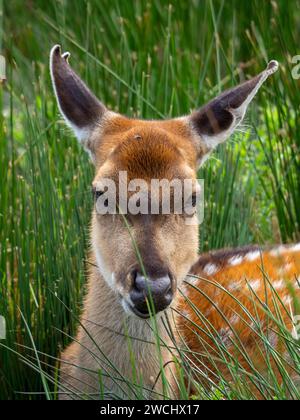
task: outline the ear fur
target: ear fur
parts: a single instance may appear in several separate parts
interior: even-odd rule
[[[64,118],[68,126],[70,126],[79,140],[87,148],[89,148],[87,141],[95,127],[100,124],[107,111],[106,107],[99,101],[80,78],[72,69],[69,64],[70,53],[66,52],[62,54],[60,45],[55,45],[52,49],[50,55],[50,71],[53,87],[57,100],[60,111]]]
[[[233,89],[229,89],[200,109],[194,112],[188,117],[188,122],[192,129],[194,134],[199,137],[203,144],[205,152],[208,155],[212,150],[229,137],[243,120],[248,106],[262,85],[270,75],[274,74],[278,69],[279,65],[277,61],[273,60],[268,65],[265,71],[250,80],[243,83]],[[201,156],[201,161],[205,160],[205,156]]]

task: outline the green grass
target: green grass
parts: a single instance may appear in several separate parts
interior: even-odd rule
[[[270,58],[281,62],[281,72],[266,84],[251,107],[244,130],[218,150],[200,173],[205,179],[206,197],[206,211],[204,223],[200,228],[201,250],[255,243],[291,242],[300,239],[300,132],[298,126],[300,107],[300,85],[291,75],[291,57],[299,53],[300,2],[283,0],[242,2],[237,0],[145,1],[110,0],[92,1],[25,1],[13,0],[0,5],[3,10],[2,29],[0,39],[1,53],[7,57],[7,83],[0,91],[0,312],[7,320],[7,339],[0,342],[0,399],[31,398],[53,398],[58,365],[57,354],[75,332],[84,289],[89,223],[92,200],[90,190],[93,171],[87,157],[61,121],[52,91],[48,69],[49,49],[57,42],[72,53],[72,64],[107,106],[127,115],[148,118],[161,118],[181,115],[204,103],[222,90],[238,82],[244,68],[244,76],[253,75],[262,70]],[[216,380],[211,393],[198,389],[202,399],[242,398],[250,394],[236,374],[240,392],[229,391],[227,382]],[[260,385],[269,398],[300,397],[295,390],[284,391],[271,380]],[[296,368],[300,366],[297,344],[288,343]],[[281,324],[282,335],[288,339]],[[289,381],[283,368],[283,377]]]

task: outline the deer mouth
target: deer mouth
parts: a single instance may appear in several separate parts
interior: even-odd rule
[[[143,320],[149,319],[151,315],[150,314],[147,310],[147,312],[144,312],[140,310],[123,298],[122,303],[122,305],[126,313],[131,313],[140,319],[145,319]],[[152,315],[157,315],[158,312],[157,312]]]
[[[142,312],[135,307],[131,305],[130,304],[130,309],[134,314],[135,315],[142,319],[149,319],[150,317],[150,315],[148,311],[146,312]]]

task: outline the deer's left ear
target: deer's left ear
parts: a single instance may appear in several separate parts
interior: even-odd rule
[[[248,106],[262,85],[267,79],[271,75],[277,71],[279,66],[277,61],[271,61],[268,66],[267,69],[252,79],[236,87],[225,92],[200,109],[194,112],[187,118],[188,122],[192,129],[197,141],[197,136],[199,139],[199,164],[203,163],[213,149],[226,140],[235,130],[242,121],[245,115]]]

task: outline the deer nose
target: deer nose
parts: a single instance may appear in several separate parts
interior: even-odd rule
[[[131,301],[133,305],[132,309],[134,313],[142,318],[146,318],[150,317],[148,307],[150,306],[151,312],[154,304],[155,313],[162,311],[168,307],[172,301],[173,297],[172,284],[171,276],[168,274],[157,278],[149,277],[145,278],[141,273],[135,272],[133,275],[134,282],[130,295]]]

